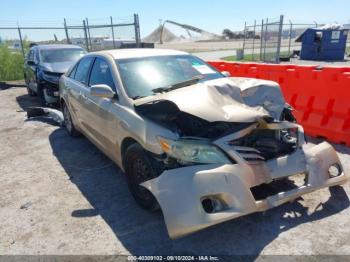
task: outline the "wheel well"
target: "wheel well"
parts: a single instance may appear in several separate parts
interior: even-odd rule
[[[61,109],[63,109],[63,105],[65,105],[66,104],[64,99],[62,98],[61,97],[59,101],[60,103],[59,102]]]
[[[121,151],[122,163],[124,167],[124,156],[126,151],[128,147],[136,143],[138,143],[135,139],[128,137],[124,139],[121,145]]]

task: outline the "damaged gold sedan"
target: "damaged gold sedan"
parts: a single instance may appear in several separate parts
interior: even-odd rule
[[[60,96],[66,129],[70,135],[75,136],[82,133],[125,171],[129,188],[137,203],[149,210],[162,210],[170,237],[174,238],[183,236],[221,222],[254,212],[263,211],[295,199],[302,195],[318,189],[344,183],[347,179],[335,150],[327,142],[311,147],[306,147],[303,129],[294,119],[291,108],[285,101],[277,83],[263,80],[231,77],[225,72],[219,72],[198,58],[181,51],[149,49],[127,49],[91,53],[85,56],[60,79]]]

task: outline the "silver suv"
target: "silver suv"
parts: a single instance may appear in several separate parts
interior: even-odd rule
[[[128,49],[98,52],[86,55],[60,79],[60,99],[63,110],[66,129],[70,135],[75,136],[82,133],[117,164],[125,172],[129,188],[137,203],[149,210],[162,209],[170,237],[176,238],[218,223],[257,211],[263,211],[293,200],[306,193],[322,188],[344,183],[347,179],[335,150],[327,142],[311,147],[305,147],[303,128],[297,124],[292,114],[292,109],[285,101],[277,83],[263,80],[229,77],[227,73],[218,71],[197,57],[179,51],[155,49]]]

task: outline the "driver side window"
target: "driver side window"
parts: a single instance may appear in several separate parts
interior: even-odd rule
[[[100,84],[104,84],[109,86],[110,87],[115,91],[116,91],[116,89],[112,75],[110,68],[107,62],[100,58],[96,58],[92,68],[90,77],[89,86]]]
[[[33,61],[34,63],[34,51],[35,50],[31,49],[28,54],[27,57],[27,61]]]

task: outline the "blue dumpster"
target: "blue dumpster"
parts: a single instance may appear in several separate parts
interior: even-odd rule
[[[307,60],[335,61],[344,60],[348,31],[348,29],[315,29],[309,28],[300,35],[296,40],[296,42],[302,42],[302,45],[300,55],[300,59]]]

